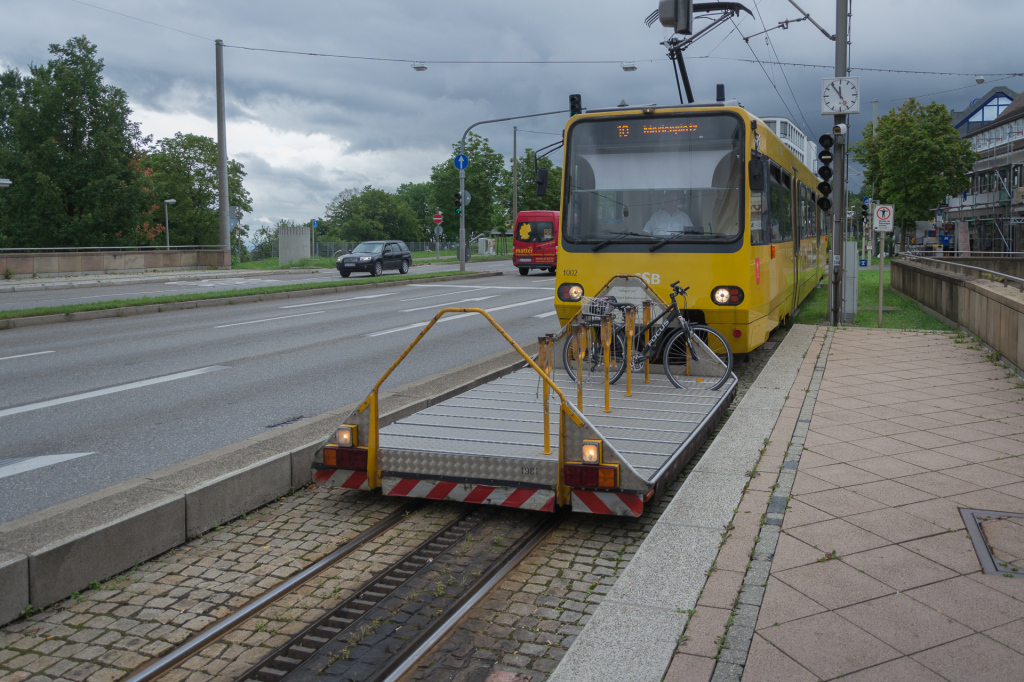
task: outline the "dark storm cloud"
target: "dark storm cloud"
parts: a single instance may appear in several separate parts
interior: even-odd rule
[[[524,0],[514,3],[455,0],[429,3],[302,0],[287,2],[224,0],[88,0],[93,4],[201,36],[194,37],[91,8],[71,0],[1,1],[0,62],[24,71],[29,63],[47,60],[46,46],[82,34],[98,45],[108,81],[126,90],[146,133],[162,137],[178,131],[215,134],[214,44],[205,38],[222,38],[227,45],[427,61],[428,71],[417,73],[406,63],[323,58],[226,48],[225,53],[229,154],[245,163],[256,216],[305,220],[313,216],[341,189],[368,184],[390,188],[429,177],[430,167],[447,159],[451,145],[473,121],[566,108],[568,93],[580,93],[587,107],[678,102],[674,73],[660,45],[666,30],[642,24],[657,0]],[[820,116],[820,82],[831,70],[751,64],[732,60],[753,59],[832,65],[836,47],[807,22],[791,23],[788,30],[777,29],[744,43],[743,37],[801,16],[786,0],[746,0],[755,14],[722,26],[685,52],[696,98],[713,100],[716,83],[725,83],[728,95],[756,113],[787,115],[815,138],[831,127],[831,119]],[[851,66],[976,73],[1021,71],[1014,40],[1024,12],[1018,1],[996,0],[976,6],[950,0],[853,0]],[[909,96],[925,95],[957,110],[988,90],[995,80],[977,86],[972,75],[958,77],[858,72],[863,87],[862,113],[850,122],[856,136],[870,118],[872,99],[877,98],[883,114]],[[498,152],[511,156],[512,130],[559,132],[565,124],[564,115],[478,127]],[[450,60],[582,61],[615,60],[612,64],[495,65],[435,63]],[[835,23],[833,0],[803,0],[799,3],[830,31]],[[518,147],[540,147],[557,138],[523,132]],[[638,71],[623,73],[618,60],[636,60]],[[1014,89],[1024,88],[1024,78],[998,81]]]

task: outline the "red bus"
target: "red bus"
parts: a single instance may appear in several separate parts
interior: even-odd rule
[[[542,269],[552,273],[556,271],[557,250],[560,216],[559,211],[539,210],[537,211],[520,211],[517,217],[513,241],[513,264],[518,268],[521,275],[525,276],[533,269]]]

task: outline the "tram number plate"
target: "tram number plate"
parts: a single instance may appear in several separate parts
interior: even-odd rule
[[[539,470],[535,467],[531,467],[521,466],[521,474],[526,475],[537,475]]]

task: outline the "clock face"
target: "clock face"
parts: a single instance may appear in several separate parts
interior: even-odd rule
[[[859,77],[849,77],[845,78],[823,78],[822,105],[822,115],[838,114],[859,113]]]

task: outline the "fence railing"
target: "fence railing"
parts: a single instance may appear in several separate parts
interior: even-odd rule
[[[66,253],[108,251],[165,251],[169,250],[186,251],[210,251],[223,250],[220,245],[209,245],[165,246],[108,246],[86,247],[58,247],[36,248],[0,248],[0,254],[47,253]]]

